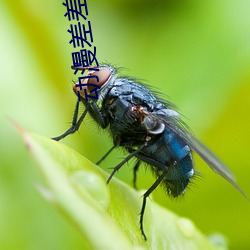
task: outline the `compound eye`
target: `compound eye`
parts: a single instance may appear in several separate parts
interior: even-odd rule
[[[97,77],[92,77],[88,79],[88,84],[94,84],[100,87],[104,84],[106,83],[109,78],[111,74],[110,70],[109,70],[105,68],[100,68],[99,71],[90,70],[88,73],[88,76],[95,76]],[[93,90],[96,87],[92,86],[88,86],[89,91]],[[98,83],[97,78],[98,76],[99,81]]]
[[[76,86],[80,83],[76,83],[74,87],[73,86],[73,91],[78,95],[80,92],[80,96],[84,99],[85,99],[85,91],[87,91],[87,94],[91,94],[91,91],[97,88],[96,86],[102,87],[108,80],[111,74],[111,71],[106,68],[99,68],[99,71],[93,70],[88,70],[88,72],[87,76],[82,79],[81,82],[82,85],[81,88],[78,86]],[[83,69],[88,69],[86,68],[80,68]],[[77,68],[72,68],[75,69]]]

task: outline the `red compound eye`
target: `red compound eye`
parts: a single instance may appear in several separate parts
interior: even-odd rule
[[[88,76],[97,76],[97,77],[93,77],[88,79],[88,84],[94,84],[101,87],[109,78],[111,74],[110,70],[109,70],[105,68],[100,68],[99,71],[93,71],[95,70],[89,71]],[[94,89],[96,87],[92,86],[88,86],[88,90],[90,91]],[[97,78],[98,77],[99,81],[98,83]]]
[[[92,70],[88,70],[88,72],[87,76],[94,76],[94,77],[82,79],[81,82],[81,84],[92,84],[96,85],[100,87],[106,83],[109,78],[111,74],[111,72],[109,69],[105,68],[99,68],[99,71]],[[79,83],[75,83],[77,84],[73,87],[74,92],[78,95],[78,92],[80,92],[81,97],[85,99],[85,94],[84,90],[85,88],[88,94],[91,93],[89,92],[96,88],[95,86],[82,86],[82,91],[79,86],[75,86]],[[76,69],[80,70],[85,69],[89,69],[87,68],[80,68],[72,67],[72,69]],[[99,78],[99,81],[96,80],[98,80]],[[97,78],[98,76],[98,79]]]

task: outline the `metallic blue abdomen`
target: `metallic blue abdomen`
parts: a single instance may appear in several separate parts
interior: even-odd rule
[[[138,158],[151,165],[155,175],[160,176],[164,172],[166,172],[166,175],[162,183],[166,189],[169,194],[175,197],[183,193],[189,183],[190,179],[194,174],[192,157],[190,147],[177,136],[174,132],[169,129],[165,128],[164,133],[157,135],[158,139],[152,140],[154,142],[143,149],[141,151],[137,156]]]

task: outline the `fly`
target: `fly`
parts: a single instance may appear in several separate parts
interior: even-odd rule
[[[170,196],[175,197],[183,194],[189,184],[195,173],[194,164],[192,157],[192,151],[194,151],[216,172],[229,182],[240,192],[246,197],[244,193],[236,183],[236,179],[232,173],[220,159],[202,143],[191,134],[181,119],[180,114],[175,110],[175,106],[168,101],[159,98],[144,85],[126,77],[118,77],[116,69],[109,65],[102,65],[93,69],[89,68],[73,67],[71,69],[88,70],[87,78],[81,80],[81,82],[74,85],[73,90],[80,99],[77,100],[71,127],[63,134],[52,139],[57,141],[77,131],[88,112],[96,122],[104,129],[109,129],[113,139],[113,146],[98,163],[100,163],[114,148],[119,147],[125,148],[128,154],[123,161],[114,168],[106,183],[109,183],[116,172],[127,162],[134,157],[137,159],[134,169],[134,187],[136,180],[136,172],[142,163],[149,165],[157,178],[148,190],[144,193],[140,216],[140,229],[145,240],[146,236],[143,226],[143,218],[146,206],[147,197],[152,193],[159,184],[163,185]],[[93,91],[92,85],[97,85],[97,92],[100,98],[86,100],[85,94]],[[84,104],[85,110],[78,119],[78,113],[80,101]]]

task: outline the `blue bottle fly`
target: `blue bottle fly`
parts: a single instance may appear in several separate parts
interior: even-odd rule
[[[145,240],[146,240],[146,235],[143,228],[143,219],[147,198],[160,183],[171,197],[176,197],[183,194],[195,173],[194,164],[192,157],[192,151],[194,151],[216,172],[228,181],[240,192],[245,195],[235,181],[235,177],[222,161],[215,156],[207,147],[193,136],[188,130],[182,121],[179,113],[175,110],[175,106],[169,102],[158,97],[144,85],[126,77],[118,77],[115,69],[109,65],[103,65],[93,69],[89,68],[73,67],[73,69],[88,70],[87,78],[82,79],[81,83],[76,83],[73,88],[75,94],[81,98],[77,100],[72,125],[65,133],[53,139],[58,141],[68,135],[77,131],[88,112],[96,122],[103,129],[108,129],[113,139],[114,145],[98,163],[100,163],[115,147],[122,147],[126,149],[128,153],[127,157],[119,164],[115,167],[107,181],[108,184],[115,173],[128,161],[134,157],[137,159],[134,169],[134,186],[136,181],[136,172],[142,163],[146,163],[152,170],[157,179],[143,196],[143,201],[140,216],[140,229]],[[86,98],[86,93],[89,94],[93,91],[94,84],[99,88],[96,90],[100,98]],[[78,119],[78,111],[80,101],[84,104],[85,110]]]

